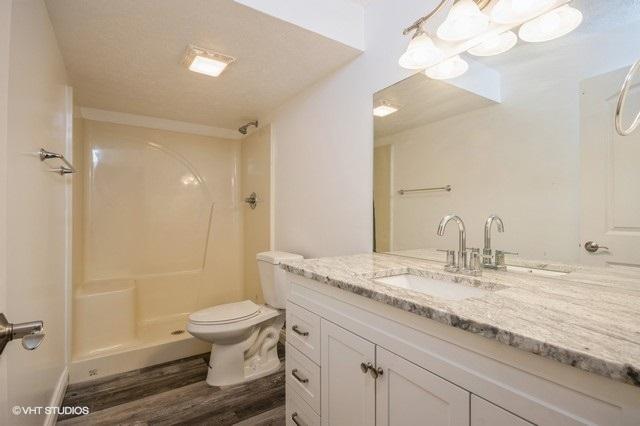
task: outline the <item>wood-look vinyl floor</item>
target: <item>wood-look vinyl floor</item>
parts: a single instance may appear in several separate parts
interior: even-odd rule
[[[70,385],[67,390],[62,405],[71,407],[86,406],[91,411],[88,415],[72,417],[60,417],[58,423],[62,425],[176,425],[180,424],[197,425],[284,425],[285,384],[284,365],[276,373],[250,382],[224,387],[210,387],[205,382],[209,354],[205,354],[116,375],[93,381]],[[284,359],[284,347],[279,344],[279,353]]]

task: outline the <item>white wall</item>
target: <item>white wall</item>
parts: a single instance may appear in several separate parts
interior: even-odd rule
[[[375,92],[411,74],[397,65],[397,60],[410,40],[401,34],[404,27],[429,9],[436,1],[410,0],[401,2],[389,1],[372,1],[365,10],[366,51],[352,62],[291,100],[272,115],[260,119],[272,122],[272,141],[275,151],[275,248],[296,252],[309,257],[350,254],[372,250],[372,163],[373,141],[372,96]]]
[[[5,153],[7,144],[7,129],[9,61],[10,45],[11,15],[12,1],[0,2],[0,153]],[[0,155],[0,312],[6,312],[7,303],[6,298],[7,285],[6,280],[6,204],[2,202],[6,197],[6,168],[7,162],[6,155]],[[6,357],[0,355],[0,424],[8,424],[7,380],[7,368]]]
[[[481,247],[484,222],[489,214],[497,213],[504,219],[506,232],[494,235],[494,247],[517,252],[524,258],[545,259],[575,263],[579,262],[580,246],[580,93],[579,82],[595,75],[613,70],[635,60],[640,35],[634,26],[601,33],[574,43],[552,46],[544,54],[501,67],[504,97],[503,103],[449,118],[383,138],[377,143],[394,144],[394,179],[393,248],[397,250],[430,247],[456,247],[458,234],[452,228],[444,239],[436,235],[436,226],[442,216],[453,212],[461,215],[468,229],[468,246]],[[399,188],[453,185],[452,193],[417,194],[401,196],[396,193]]]
[[[6,196],[0,200],[0,204],[6,209],[6,238],[1,238],[7,245],[6,261],[7,271],[6,314],[11,323],[44,319],[47,336],[40,348],[32,352],[25,351],[17,341],[9,344],[2,356],[7,364],[7,374],[0,376],[0,380],[7,381],[8,405],[37,406],[49,405],[59,380],[64,377],[66,344],[65,336],[66,322],[65,314],[66,294],[66,193],[70,180],[47,171],[47,165],[40,162],[33,154],[42,146],[57,152],[65,152],[67,131],[67,101],[66,72],[45,6],[41,0],[13,0],[11,10],[9,68],[7,144],[0,157],[6,158],[6,168],[1,169],[6,183]],[[11,416],[6,424],[42,424],[43,416]],[[2,61],[4,67],[6,54]]]

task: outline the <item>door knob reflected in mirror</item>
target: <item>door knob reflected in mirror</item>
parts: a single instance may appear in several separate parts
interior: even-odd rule
[[[585,250],[590,253],[594,253],[601,249],[604,250],[609,250],[609,248],[604,246],[602,246],[592,241],[587,241],[584,245]]]

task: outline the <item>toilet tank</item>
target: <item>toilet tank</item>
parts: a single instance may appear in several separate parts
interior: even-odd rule
[[[301,260],[304,258],[299,255],[285,252],[272,251],[268,252],[263,252],[256,255],[258,266],[261,287],[265,301],[270,307],[281,309],[285,309],[288,290],[288,285],[286,279],[286,272],[279,267],[280,263],[286,260]]]

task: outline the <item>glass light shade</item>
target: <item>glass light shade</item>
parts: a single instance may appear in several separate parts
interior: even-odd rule
[[[583,17],[582,13],[578,10],[567,5],[565,5],[549,12],[537,18],[522,25],[519,31],[519,37],[523,40],[529,42],[542,42],[552,40],[567,34],[577,28],[582,21]]]
[[[468,70],[469,66],[467,62],[462,59],[459,55],[457,55],[441,63],[429,68],[424,71],[425,75],[433,79],[439,80],[452,79],[461,76]]]
[[[437,36],[443,40],[452,42],[466,40],[480,34],[486,30],[489,24],[489,17],[481,12],[477,4],[472,0],[461,0],[453,5],[445,21],[439,27],[437,31]]]
[[[552,2],[552,0],[501,0],[492,8],[491,18],[493,22],[500,24],[517,24],[531,19],[548,9]]]
[[[517,43],[518,37],[511,31],[509,31],[504,33],[492,36],[488,38],[480,44],[468,50],[469,53],[475,56],[491,56],[503,53],[514,47]]]
[[[409,69],[421,69],[438,62],[442,60],[443,54],[441,50],[437,47],[435,45],[430,37],[426,33],[422,33],[411,39],[409,45],[405,53],[399,58],[399,65],[404,68]]]

